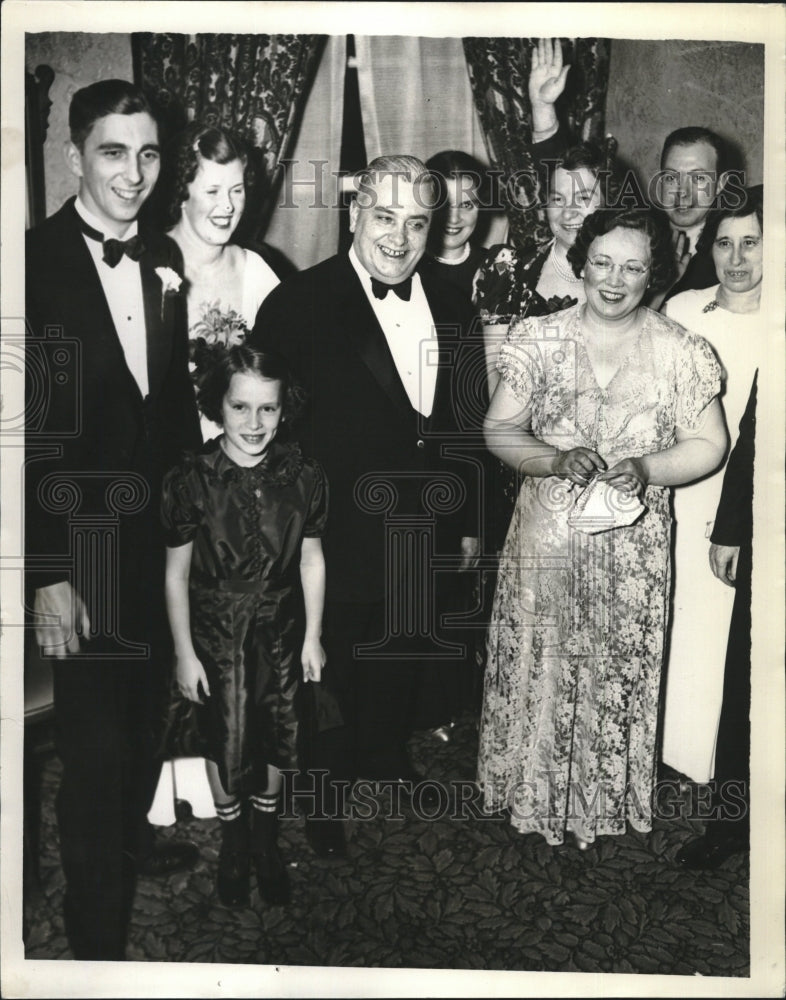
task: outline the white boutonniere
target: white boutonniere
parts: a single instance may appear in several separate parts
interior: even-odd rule
[[[164,294],[177,293],[180,289],[183,279],[176,271],[171,268],[162,266],[155,268],[155,273],[161,281]]]

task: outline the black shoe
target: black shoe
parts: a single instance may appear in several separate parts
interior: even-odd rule
[[[678,851],[675,857],[676,862],[686,868],[697,870],[713,870],[719,868],[731,855],[748,851],[748,842],[742,838],[733,837],[722,840],[717,843],[709,843],[706,836],[688,842]]]
[[[275,812],[267,813],[253,808],[252,813],[251,853],[257,878],[257,885],[260,897],[264,902],[274,905],[282,905],[290,902],[290,889],[287,871],[277,845],[277,836],[278,818]]]
[[[246,815],[242,814],[232,821],[221,820],[222,842],[219,853],[217,873],[217,893],[222,904],[229,907],[248,906],[250,889],[250,866],[248,829]]]
[[[161,840],[153,844],[152,850],[147,854],[139,858],[137,862],[137,873],[144,877],[159,877],[193,869],[199,858],[199,852],[197,846],[190,841],[168,840]]]
[[[345,858],[347,853],[343,821],[339,819],[323,819],[306,817],[305,822],[305,832],[306,838],[313,851],[318,857],[330,860],[339,860]]]

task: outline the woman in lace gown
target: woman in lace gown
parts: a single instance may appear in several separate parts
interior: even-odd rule
[[[254,323],[260,304],[278,283],[278,278],[261,256],[232,242],[245,207],[247,158],[241,144],[226,130],[194,122],[176,136],[167,151],[161,184],[165,196],[170,235],[178,244],[183,254],[189,330],[192,352],[201,338],[208,345],[228,335],[232,343],[241,342]],[[202,759],[180,758],[165,766],[150,816],[151,822],[163,825],[175,822],[174,798],[188,801],[199,818],[216,815]],[[204,416],[199,416],[204,441],[220,435],[222,429]]]
[[[707,342],[640,305],[645,292],[668,282],[673,262],[668,235],[647,212],[604,210],[588,216],[570,253],[571,265],[583,277],[586,302],[546,317],[514,321],[497,363],[501,377],[484,424],[490,451],[523,474],[523,482],[502,554],[491,625],[481,725],[478,773],[487,811],[509,809],[512,825],[521,832],[538,832],[552,845],[561,844],[568,829],[582,848],[600,835],[624,833],[627,820],[639,831],[650,830],[659,688],[668,608],[671,528],[669,487],[698,478],[718,466],[724,454],[726,435],[719,401],[720,369]],[[588,535],[568,522],[577,495],[595,478],[608,490],[607,517],[640,498],[646,508],[633,523]]]
[[[676,525],[674,606],[670,653],[666,678],[662,758],[667,765],[696,782],[707,782],[713,777],[715,748],[722,701],[728,629],[734,602],[734,589],[718,585],[708,559],[709,542],[723,482],[725,465],[701,481],[675,491],[674,514]],[[763,218],[762,188],[750,189],[739,207],[718,209],[709,216],[700,240],[711,249],[719,284],[706,289],[686,291],[669,300],[663,311],[688,329],[704,336],[715,350],[723,368],[723,404],[729,432],[734,438],[746,407],[755,370],[762,363],[767,331],[759,310],[763,271],[762,228]]]

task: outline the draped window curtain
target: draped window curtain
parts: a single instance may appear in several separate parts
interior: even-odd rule
[[[355,37],[359,92],[367,156],[369,160],[381,154],[409,153],[425,160],[441,150],[458,149],[468,153],[484,164],[490,165],[483,126],[476,110],[461,39],[399,36],[359,36]],[[486,245],[503,242],[508,222],[500,212],[490,218],[485,240]]]
[[[510,241],[518,246],[551,238],[543,209],[531,206],[534,190],[526,175],[534,176],[530,149],[532,126],[528,87],[532,49],[538,40],[534,38],[463,38],[463,44],[474,100],[483,128],[490,157],[495,167],[503,172],[503,183],[509,182],[505,199]],[[571,66],[565,91],[558,104],[558,115],[577,140],[591,140],[602,144],[604,136],[606,91],[608,85],[610,40],[597,38],[572,39],[562,38],[561,42],[565,59]]]
[[[255,170],[265,180],[250,193],[246,213],[248,232],[256,238],[264,231],[273,208],[282,172],[282,162],[291,151],[312,81],[327,35],[197,34],[138,33],[131,37],[135,81],[150,94],[163,115],[165,127],[170,134],[195,119],[234,130],[250,143]]]

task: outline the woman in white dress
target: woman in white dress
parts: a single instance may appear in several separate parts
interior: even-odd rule
[[[208,346],[217,342],[240,342],[252,327],[261,302],[280,281],[260,255],[231,242],[245,208],[248,158],[240,142],[225,129],[194,122],[175,137],[168,151],[161,184],[168,197],[169,235],[177,242],[183,255],[187,302],[189,337],[195,350],[200,339]],[[152,823],[165,826],[175,821],[175,798],[190,802],[194,815],[205,818],[216,814],[202,758],[178,758],[165,765],[149,818]],[[203,440],[207,441],[221,432],[221,428],[200,416]]]
[[[710,536],[722,486],[724,464],[711,475],[675,491],[674,509],[676,526],[674,605],[666,683],[662,758],[665,764],[696,782],[708,782],[713,775],[716,738],[722,699],[725,655],[734,594],[733,588],[718,586],[708,560]],[[759,311],[763,268],[762,255],[762,188],[749,189],[740,207],[716,210],[708,219],[700,241],[711,247],[719,284],[706,289],[685,291],[667,302],[664,312],[687,328],[705,338],[713,347],[723,367],[723,404],[729,431],[733,441],[746,404],[767,331]]]

